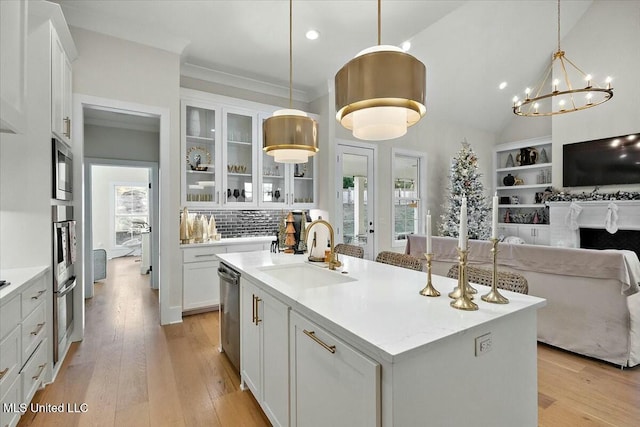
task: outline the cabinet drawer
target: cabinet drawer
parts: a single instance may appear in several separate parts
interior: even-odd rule
[[[244,252],[261,251],[265,249],[265,245],[267,245],[266,249],[270,246],[269,242],[263,244],[260,242],[258,243],[236,244],[227,246],[227,251],[225,251],[229,253],[240,252]]]
[[[47,289],[45,281],[45,275],[42,275],[34,280],[22,293],[22,316],[25,317],[29,315],[33,309],[37,307],[40,303],[46,299],[46,291]]]
[[[21,320],[21,295],[19,294],[14,296],[11,300],[2,303],[0,309],[0,341],[9,333],[10,333]]]
[[[209,247],[195,248],[187,248],[183,249],[183,262],[186,263],[196,262],[211,261],[218,261],[216,254],[226,253],[225,247],[219,246],[207,246]]]
[[[20,378],[17,374],[12,383],[9,385],[8,390],[4,395],[0,394],[1,398],[0,402],[0,406],[2,406],[2,411],[0,411],[0,426],[15,427],[17,424],[22,414],[20,406],[23,403],[22,398],[22,388],[21,390],[22,383]]]
[[[45,305],[43,301],[22,323],[22,360],[25,361],[29,358],[44,336],[46,332],[46,320],[45,322],[46,314]]]
[[[45,338],[40,344],[34,354],[21,371],[23,396],[24,402],[30,402],[35,392],[42,384],[45,374],[47,364],[46,359],[47,351],[46,353],[47,341]]]
[[[10,386],[18,375],[21,365],[21,344],[20,346],[21,329],[19,325],[14,328],[14,329],[4,340],[0,341],[0,396],[3,396],[8,390]]]

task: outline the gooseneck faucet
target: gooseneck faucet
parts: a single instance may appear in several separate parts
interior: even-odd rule
[[[311,230],[313,226],[317,224],[321,224],[325,225],[328,229],[330,236],[330,252],[327,263],[330,270],[334,270],[342,265],[340,261],[339,261],[335,252],[334,239],[334,230],[330,223],[323,219],[319,219],[314,221],[309,224],[308,229]]]

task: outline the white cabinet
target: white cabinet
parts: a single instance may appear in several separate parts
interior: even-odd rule
[[[0,132],[19,133],[24,133],[26,126],[26,100],[27,54],[27,0],[5,0],[0,2]]]
[[[513,224],[499,224],[498,229],[498,236],[515,236],[521,238],[526,244],[543,245],[550,245],[550,231],[548,225]]]
[[[291,393],[292,400],[291,415],[291,425],[308,427],[317,426],[380,426],[380,380],[380,365],[307,319],[292,310],[290,321]]]
[[[507,222],[522,225],[536,225],[532,228],[520,228],[518,235],[530,244],[548,244],[548,230],[549,218],[548,209],[542,202],[542,195],[545,189],[551,186],[552,166],[551,156],[552,148],[552,142],[550,137],[541,138],[502,144],[497,146],[494,153],[494,166],[495,170],[494,183],[496,193],[500,197],[499,212],[500,223]]]
[[[249,388],[271,422],[274,426],[289,426],[289,325],[289,307],[260,289],[245,278],[241,278],[240,290],[241,296],[241,370],[242,382]]]
[[[224,247],[204,246],[205,247],[183,248],[183,312],[194,310],[209,308],[217,308],[220,302],[220,286],[217,271],[219,263],[216,256],[217,253],[224,253]]]
[[[51,132],[70,145],[71,139],[72,83],[72,73],[71,64],[60,39],[53,25],[51,28]]]

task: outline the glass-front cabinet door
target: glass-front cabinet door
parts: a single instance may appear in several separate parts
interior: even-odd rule
[[[257,114],[248,111],[239,109],[225,108],[223,122],[224,136],[223,165],[226,170],[226,176],[224,194],[224,203],[228,205],[240,205],[245,206],[258,204],[255,192],[257,181],[257,149],[258,139],[256,133]]]
[[[190,102],[182,101],[182,128],[183,142],[182,147],[183,159],[182,164],[183,178],[182,205],[194,207],[209,207],[221,204],[220,184],[222,176],[220,172],[219,151],[220,116],[218,108]]]

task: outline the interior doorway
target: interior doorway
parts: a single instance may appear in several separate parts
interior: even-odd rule
[[[338,200],[336,204],[336,215],[338,226],[336,231],[337,241],[363,247],[365,259],[374,259],[376,251],[375,222],[375,149],[369,146],[338,143],[337,148],[337,178],[336,183]]]

